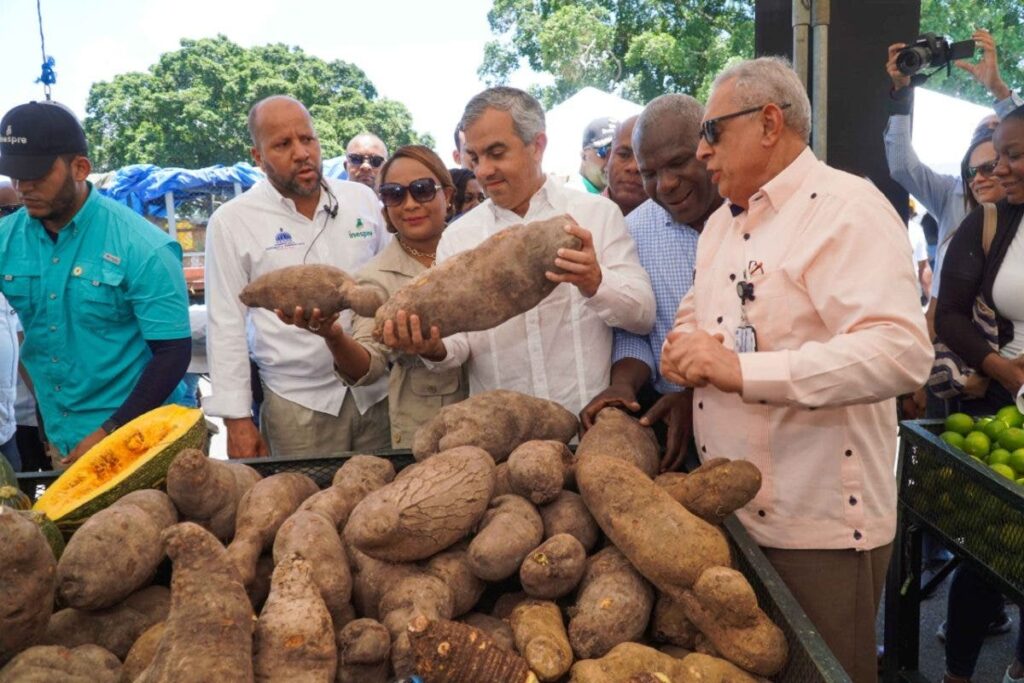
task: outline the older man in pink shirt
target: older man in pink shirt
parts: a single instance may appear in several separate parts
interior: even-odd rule
[[[662,372],[668,379],[694,388],[694,428],[700,456],[744,459],[756,464],[763,474],[763,489],[738,514],[855,682],[876,680],[874,620],[895,531],[896,396],[921,386],[929,373],[933,356],[919,302],[905,226],[882,194],[867,181],[824,165],[809,150],[810,105],[800,81],[784,59],[763,58],[739,63],[717,77],[707,106],[696,156],[705,163],[726,202],[708,221],[698,246],[695,284],[680,306],[675,327],[662,349]]]

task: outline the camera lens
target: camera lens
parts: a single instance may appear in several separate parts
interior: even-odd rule
[[[897,56],[896,63],[897,69],[905,75],[910,76],[915,74],[931,61],[932,55],[931,51],[927,47],[915,46],[917,47],[906,48],[900,51]]]

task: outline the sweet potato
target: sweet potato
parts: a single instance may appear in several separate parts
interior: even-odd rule
[[[56,560],[43,534],[35,523],[10,508],[0,506],[0,597],[0,666],[20,651],[36,642],[43,634],[52,612],[56,574]]]
[[[545,272],[561,272],[554,264],[559,248],[578,249],[581,240],[565,231],[565,225],[576,222],[567,214],[549,219],[510,227],[491,236],[475,248],[462,252],[427,270],[397,292],[376,312],[374,337],[381,341],[385,321],[395,319],[399,310],[419,316],[424,337],[429,339],[431,326],[438,326],[442,335],[490,329],[535,307],[554,290],[557,284],[547,279]]]
[[[504,461],[517,446],[528,440],[557,440],[567,443],[577,434],[578,421],[575,415],[554,402],[507,390],[493,390],[471,396],[466,400],[441,408],[437,415],[419,429],[414,437],[413,456],[419,461],[451,448],[467,445],[477,446],[488,452],[497,464]]]
[[[166,619],[170,605],[170,594],[167,588],[160,586],[149,586],[127,597],[123,602],[105,609],[90,611],[67,608],[53,614],[40,644],[62,645],[72,647],[89,644],[101,646],[123,660],[136,640],[151,626]]]
[[[305,499],[316,493],[319,489],[314,481],[306,475],[290,472],[272,475],[255,483],[240,499],[236,519],[236,528],[234,537],[227,549],[227,556],[235,564],[244,585],[248,586],[254,580],[256,566],[261,552],[271,549],[275,535],[280,526],[298,507]]]
[[[338,659],[336,679],[337,683],[388,683],[388,666],[391,643],[390,634],[384,626],[375,620],[363,618],[351,621],[337,632],[336,642]]]
[[[685,673],[684,660],[679,660],[646,646],[632,642],[621,642],[599,659],[586,659],[575,662],[571,670],[571,682],[576,683],[616,683],[629,680],[633,675],[645,673],[659,673],[667,676],[670,681],[684,683],[704,680],[690,677]]]
[[[288,556],[294,554],[304,559],[309,563],[315,583],[336,629],[341,627],[350,614],[349,606],[352,592],[352,577],[344,547],[333,522],[315,512],[298,510],[283,523],[277,533],[273,546],[274,562],[278,565]]]
[[[164,633],[153,659],[135,683],[245,682],[253,680],[252,655],[253,611],[237,570],[219,541],[209,532],[194,523],[185,522],[169,527],[162,534],[165,549],[172,562],[171,605]]]
[[[253,646],[253,665],[256,681],[302,681],[328,683],[334,682],[337,665],[337,652],[331,619],[314,579],[310,563],[293,553],[285,557],[275,566],[270,593],[257,621]]]
[[[783,633],[758,606],[756,595],[742,573],[727,567],[715,566],[704,571],[689,591],[684,591],[681,598],[687,617],[711,643],[720,656],[748,671],[764,676],[772,676],[782,669],[788,656],[788,644]]]
[[[581,543],[570,534],[559,534],[547,540],[528,554],[522,563],[519,573],[520,581],[525,592],[532,597],[542,599],[554,599],[566,595],[576,588],[582,578],[586,565],[586,552]]]
[[[704,569],[714,566],[729,566],[731,559],[728,543],[720,530],[690,513],[636,467],[622,460],[602,455],[594,455],[578,460],[575,471],[577,483],[584,501],[600,527],[639,572],[659,589],[677,599],[682,591],[690,587]]]
[[[507,462],[508,466],[509,483],[514,493],[528,499],[537,506],[552,502],[563,489],[570,475],[572,466],[572,454],[562,441],[547,440],[541,441],[536,440],[523,443],[510,454]]]
[[[694,514],[712,524],[719,524],[731,513],[747,504],[757,493],[761,485],[761,473],[755,465],[747,461],[716,458],[704,463],[689,474],[675,473],[662,474],[654,481],[661,486],[676,500]]]
[[[651,621],[651,640],[657,643],[666,643],[690,650],[694,650],[699,632],[690,621],[681,602],[664,593],[658,592]]]
[[[461,545],[433,556],[426,564],[426,570],[443,581],[450,589],[453,599],[453,606],[452,617],[458,617],[470,611],[476,605],[484,591],[485,587],[484,582],[474,575],[468,561],[466,548]]]
[[[483,632],[493,640],[499,648],[511,652],[515,651],[514,635],[507,620],[479,612],[472,612],[463,616],[459,621]]]
[[[133,643],[124,660],[121,679],[122,683],[131,683],[147,668],[154,657],[160,641],[166,628],[166,621],[161,621],[146,629]]]
[[[641,639],[647,626],[654,600],[654,590],[632,566],[621,552],[610,545],[588,559],[586,570],[580,585],[575,605],[569,610],[570,619],[568,633],[573,650],[581,660],[603,656],[620,643]]]
[[[641,426],[637,419],[614,407],[606,407],[597,414],[594,425],[583,435],[575,453],[576,463],[593,455],[602,455],[618,458],[634,465],[650,478],[654,478],[658,473],[660,465],[659,447],[652,428]]]
[[[417,466],[416,470],[367,495],[353,510],[344,529],[345,539],[361,551],[380,560],[393,561],[414,561],[429,557],[451,545],[466,535],[484,514],[494,486],[494,464],[486,452],[478,448],[466,446],[446,451]]]
[[[517,649],[541,681],[556,681],[568,672],[573,662],[573,654],[558,605],[550,601],[528,600],[520,604],[512,613],[511,624]]]
[[[412,652],[415,659],[415,671],[425,683],[481,683],[485,681],[508,683],[537,683],[537,677],[529,669],[527,662],[516,654],[503,650],[484,633],[465,624],[443,620],[432,621],[424,617],[419,617],[409,626],[409,636]]]
[[[243,464],[209,458],[202,451],[195,449],[185,449],[175,458],[168,469],[166,485],[168,494],[181,515],[183,521],[196,522],[208,529],[222,542],[228,543],[234,535],[236,513],[241,496],[263,477],[255,470]]]
[[[29,648],[22,652],[0,671],[0,683],[51,683],[55,681],[62,683],[118,683],[121,675],[121,664],[113,654],[96,645],[84,645],[72,649],[57,645],[41,645]]]
[[[544,524],[544,535],[546,539],[562,533],[568,533],[580,541],[586,551],[590,552],[596,544],[600,532],[597,524],[590,513],[582,499],[577,493],[563,490],[553,502],[538,508]]]
[[[512,494],[493,499],[481,521],[476,535],[469,544],[468,561],[474,574],[485,581],[500,581],[516,573],[528,553],[539,545],[543,538],[543,522],[535,507],[524,498]]]
[[[291,316],[296,306],[301,306],[307,320],[315,308],[319,308],[322,316],[327,317],[346,309],[351,309],[362,317],[372,317],[383,302],[382,297],[376,288],[358,285],[352,277],[340,269],[324,264],[305,264],[283,267],[260,276],[248,284],[239,295],[241,302],[247,306],[264,308],[272,311],[278,308]]]
[[[64,605],[85,610],[96,610],[111,607],[150,582],[164,557],[160,536],[163,529],[177,522],[177,512],[169,497],[161,491],[149,489],[130,493],[110,506],[92,515],[74,534],[68,542],[57,566],[57,596]],[[68,645],[72,643],[58,641],[54,644]],[[114,652],[121,658],[125,653]]]

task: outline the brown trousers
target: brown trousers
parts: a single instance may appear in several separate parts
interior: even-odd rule
[[[264,399],[260,413],[260,430],[273,456],[316,456],[335,455],[352,451],[364,452],[391,447],[390,425],[387,400],[382,400],[360,415],[351,392],[346,393],[340,413],[336,416],[312,410],[280,396],[271,391],[264,384]]]
[[[875,620],[892,548],[892,543],[869,551],[841,550],[791,550],[761,548],[769,560],[854,683],[877,683],[877,665]]]

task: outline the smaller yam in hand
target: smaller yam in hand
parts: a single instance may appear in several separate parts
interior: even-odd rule
[[[326,318],[346,309],[352,309],[362,317],[372,317],[383,303],[383,298],[376,288],[358,285],[350,275],[335,267],[322,264],[305,264],[285,267],[266,273],[246,285],[238,297],[247,307],[258,307],[273,311],[277,309],[290,316],[296,307],[301,306],[306,317],[310,316],[315,308],[319,309],[322,317]]]

